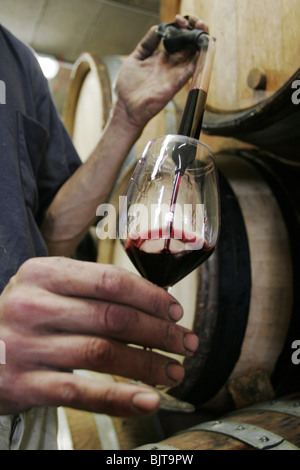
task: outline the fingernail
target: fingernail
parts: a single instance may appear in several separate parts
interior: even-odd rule
[[[183,380],[184,376],[184,369],[181,365],[172,363],[169,363],[167,366],[166,372],[169,378],[175,382],[180,382]]]
[[[149,411],[149,412],[154,410],[157,409],[160,403],[160,398],[158,394],[156,393],[141,392],[134,395],[132,399],[132,402],[134,406],[144,411]]]
[[[173,321],[177,321],[181,319],[183,315],[183,311],[182,307],[179,304],[175,303],[171,303],[169,307],[169,313],[168,311],[169,316]]]
[[[185,349],[193,353],[194,353],[197,351],[199,343],[199,340],[197,336],[193,334],[189,333],[188,333],[184,335],[184,339],[183,340]]]

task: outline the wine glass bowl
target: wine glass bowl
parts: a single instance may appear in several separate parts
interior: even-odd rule
[[[213,152],[204,144],[194,138],[178,135],[167,135],[153,139],[149,142],[136,166],[127,188],[119,213],[118,234],[122,245],[133,264],[142,276],[161,287],[169,288],[178,282],[201,264],[213,253],[218,239],[219,229],[219,195],[217,174]]]

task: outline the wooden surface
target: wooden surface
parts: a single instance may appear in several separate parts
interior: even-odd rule
[[[216,56],[207,103],[208,107],[221,109],[225,111],[245,109],[251,107],[274,93],[295,73],[299,66],[300,52],[300,2],[295,0],[235,0],[181,0],[181,14],[188,14],[194,13],[204,19],[209,26],[211,34],[217,37]],[[260,69],[266,74],[266,90],[255,90],[247,85],[248,75],[254,69]]]
[[[173,22],[174,20],[175,15],[179,13],[180,11],[180,4],[181,0],[161,0],[160,15],[160,21],[163,22]]]
[[[268,438],[266,438],[268,432],[278,435],[278,443],[285,440],[287,445],[293,450],[299,450],[300,444],[300,438],[299,427],[300,423],[299,410],[299,393],[293,396],[285,397],[282,400],[273,402],[261,402],[257,404],[257,409],[253,409],[249,407],[227,415],[219,417],[215,420],[209,421],[199,419],[198,423],[192,425],[186,429],[178,428],[170,436],[159,443],[159,445],[167,445],[183,450],[256,450],[256,445],[261,446],[268,445]],[[239,431],[239,427],[245,434],[246,438],[250,438],[247,429],[253,426],[257,428],[255,432],[253,442],[246,444],[245,441],[237,439],[239,432],[234,437],[234,431]],[[198,425],[214,429],[213,423],[224,423],[224,434],[206,430],[190,430]],[[233,422],[238,424],[233,432],[225,427],[228,422],[229,426]],[[281,404],[288,407],[285,410],[280,408]]]
[[[250,424],[267,430],[280,436],[293,445],[299,447],[300,443],[299,427],[300,419],[283,413],[264,411],[249,411],[237,413],[231,417],[227,417],[221,421],[237,421],[242,424]],[[191,432],[187,431],[164,440],[159,444],[166,444],[182,450],[255,450],[253,447],[240,441],[234,437],[207,431],[193,431]]]

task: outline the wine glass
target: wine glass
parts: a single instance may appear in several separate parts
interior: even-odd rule
[[[195,138],[178,135],[167,135],[153,139],[149,142],[135,168],[119,209],[118,234],[122,246],[138,272],[146,279],[168,290],[206,260],[213,253],[218,239],[219,229],[219,189],[214,154],[208,147]],[[194,411],[194,406],[171,397],[161,390],[157,390],[161,396],[161,409],[186,412]]]
[[[219,197],[218,182],[214,154],[207,146],[194,138],[178,135],[167,135],[156,138],[149,142],[137,164],[128,186],[120,208],[118,228],[119,239],[132,263],[143,277],[167,290],[200,265],[213,253],[218,239],[219,227]]]

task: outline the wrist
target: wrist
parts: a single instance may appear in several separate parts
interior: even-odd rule
[[[122,101],[118,99],[111,112],[110,118],[108,122],[108,126],[114,128],[118,128],[118,134],[119,136],[121,133],[122,139],[128,140],[132,145],[139,138],[142,132],[144,127],[142,123],[137,122],[128,112],[126,106]]]

